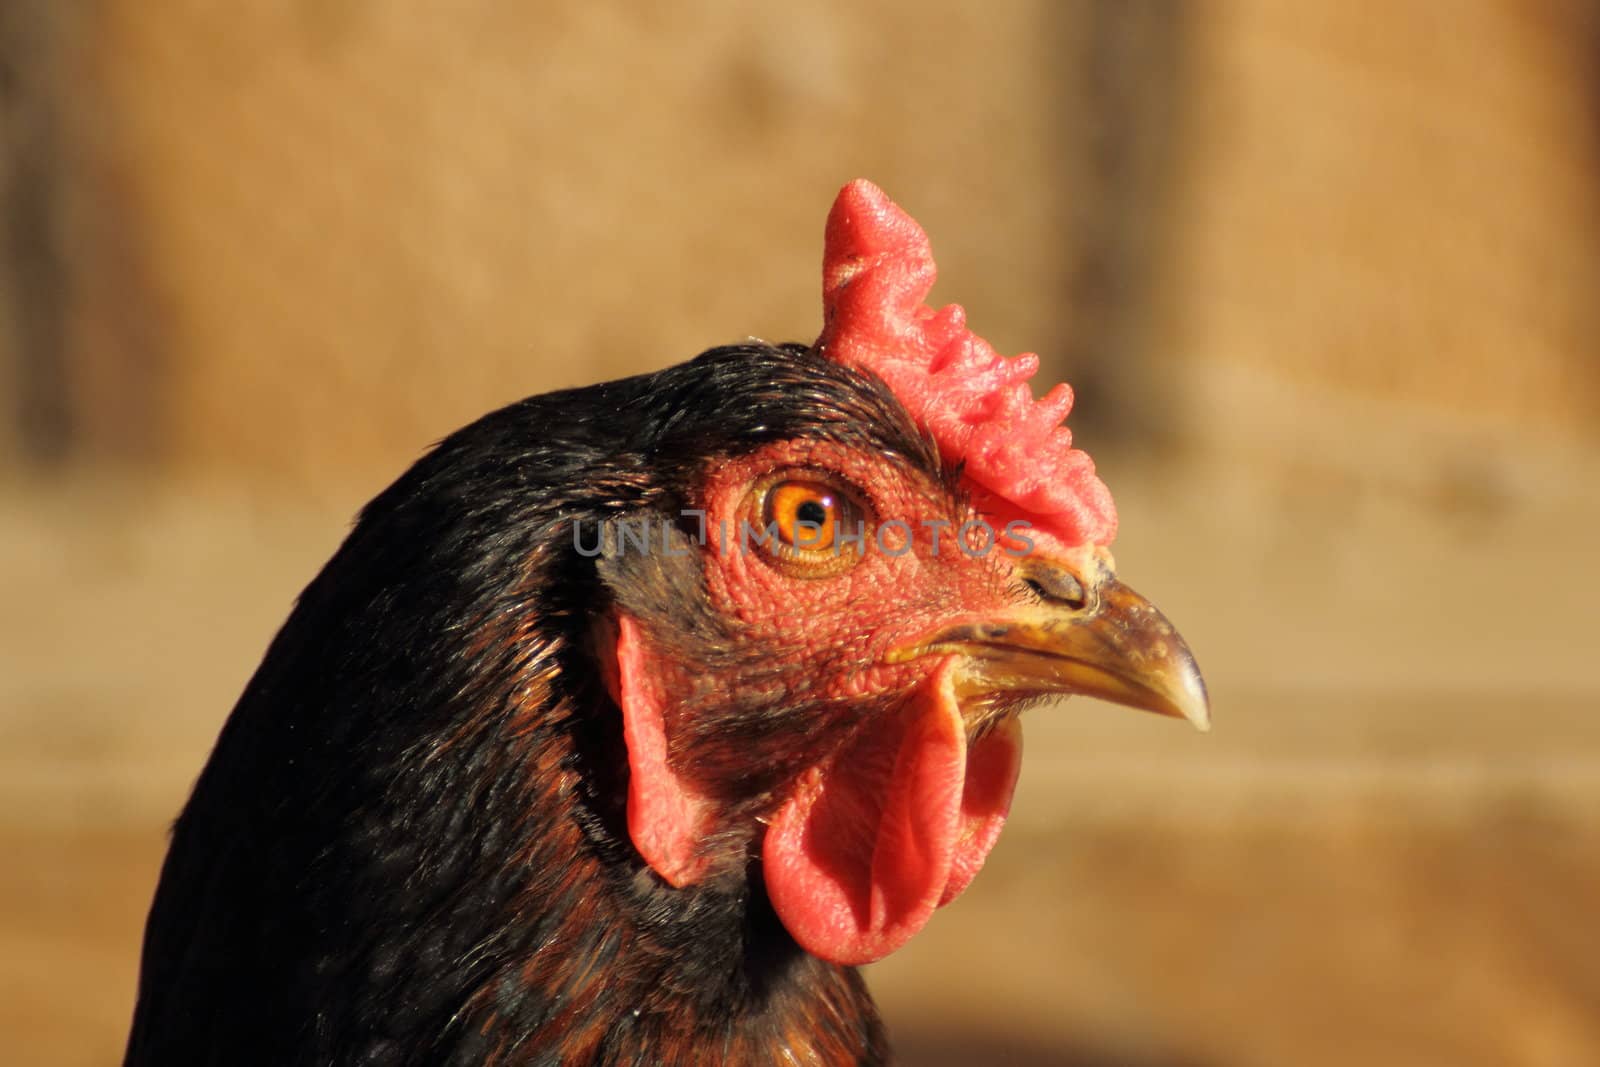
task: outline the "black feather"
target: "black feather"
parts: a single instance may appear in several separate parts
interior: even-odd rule
[[[884,1058],[881,1028],[857,974],[805,955],[775,921],[753,869],[680,891],[666,886],[636,856],[624,828],[626,765],[618,720],[587,649],[591,624],[614,598],[631,598],[646,617],[674,616],[697,648],[714,649],[726,636],[702,602],[694,559],[647,573],[578,552],[571,535],[636,515],[674,520],[706,466],[776,440],[823,437],[938,472],[938,457],[882,383],[790,345],[726,347],[658,373],[523,400],[450,435],[365,508],[348,539],[303,594],[230,717],[176,827],[148,923],[128,1064],[698,1063],[708,1041],[735,1062],[760,1062],[800,1026],[818,1033],[817,1045],[870,1064]],[[767,728],[748,715],[740,729]]]

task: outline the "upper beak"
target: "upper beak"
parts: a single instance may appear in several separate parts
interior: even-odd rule
[[[1204,732],[1211,726],[1206,687],[1190,649],[1169,621],[1147,600],[1118,580],[1097,556],[1078,569],[1037,559],[1025,560],[1018,575],[1039,594],[1038,602],[1018,606],[1001,618],[956,624],[902,652],[896,659],[938,652],[958,652],[967,659],[963,685],[976,696],[1078,694],[1185,719]],[[1095,572],[1080,579],[1080,571]]]

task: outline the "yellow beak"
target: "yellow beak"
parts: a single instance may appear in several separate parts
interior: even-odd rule
[[[1018,568],[1018,575],[1038,594],[1036,603],[1022,604],[1002,618],[956,624],[894,655],[897,660],[951,651],[966,657],[962,688],[975,697],[1077,694],[1184,719],[1205,732],[1211,724],[1206,686],[1188,645],[1159,610],[1100,565],[1091,581],[1082,581],[1072,569],[1048,561],[1026,560]]]

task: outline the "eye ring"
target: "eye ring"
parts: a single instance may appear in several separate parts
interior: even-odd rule
[[[816,578],[834,576],[853,567],[861,557],[870,526],[870,513],[857,492],[843,484],[839,477],[815,471],[784,471],[764,481],[752,490],[747,510],[748,536],[741,530],[741,547],[754,546],[778,570],[796,577]]]

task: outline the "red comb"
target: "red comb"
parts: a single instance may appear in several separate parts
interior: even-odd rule
[[[937,276],[930,245],[921,227],[871,182],[858,179],[841,189],[827,220],[823,274],[825,324],[817,346],[832,360],[871,371],[884,380],[920,426],[934,438],[946,462],[961,462],[979,508],[1007,519],[1020,519],[1066,546],[1110,544],[1118,523],[1111,498],[1087,454],[1071,447],[1071,432],[1062,424],[1074,397],[1068,385],[1059,383],[1041,401],[1034,401],[1028,381],[1039,367],[1038,356],[1028,352],[1008,361],[966,326],[964,309],[954,304],[935,311],[924,304]]]

